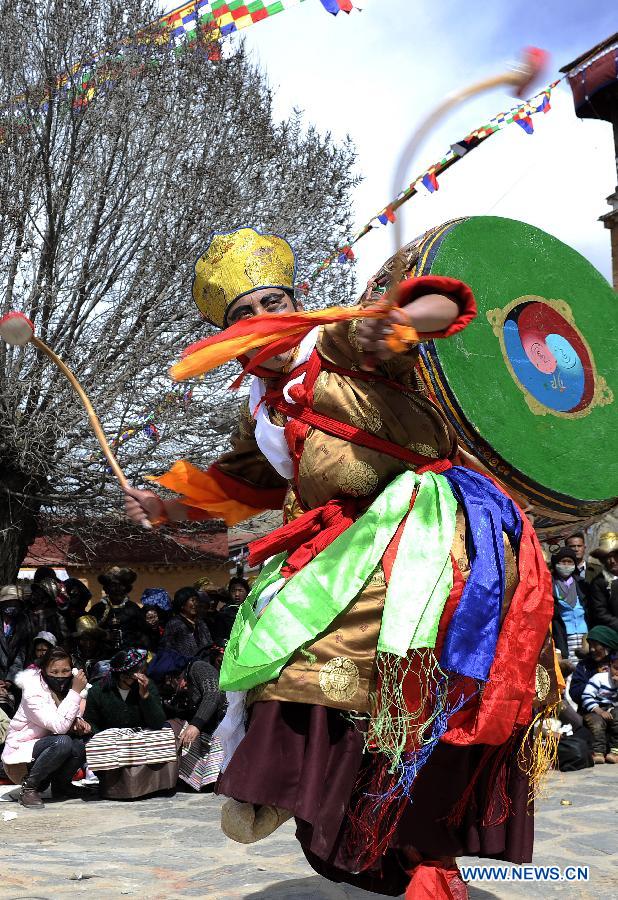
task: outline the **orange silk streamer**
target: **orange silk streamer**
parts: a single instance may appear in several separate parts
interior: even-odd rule
[[[263,511],[229,497],[224,490],[210,474],[184,460],[175,463],[169,471],[160,476],[147,476],[148,479],[181,495],[185,505],[205,510],[211,518],[222,518],[228,526],[233,526]]]
[[[304,313],[269,314],[241,320],[218,334],[193,344],[184,351],[182,360],[170,368],[170,374],[175,380],[180,381],[208,372],[229,361],[244,355],[248,352],[283,339],[297,337],[299,341],[314,327],[352,319],[385,319],[392,313],[392,306],[384,304],[363,309],[336,307]],[[390,334],[385,337],[390,349],[395,353],[403,352],[412,344],[418,341],[418,335],[413,327],[393,323]]]

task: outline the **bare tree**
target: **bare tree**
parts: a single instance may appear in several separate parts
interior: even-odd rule
[[[299,252],[300,280],[349,233],[354,152],[349,142],[338,145],[303,122],[299,113],[286,122],[275,122],[265,74],[249,59],[241,42],[225,45],[219,61],[202,35],[189,46],[177,47],[137,28],[157,19],[157,7],[148,0],[70,0],[0,0],[0,311],[23,310],[34,323],[37,332],[72,367],[92,398],[111,439],[153,412],[159,440],[137,435],[120,447],[117,455],[136,484],[147,472],[160,472],[181,455],[203,465],[223,447],[236,402],[220,372],[195,384],[191,401],[173,386],[166,372],[183,347],[207,331],[190,299],[193,262],[206,245],[210,233],[249,224],[286,235]],[[34,535],[39,511],[69,520],[80,514],[82,525],[119,507],[120,496],[86,423],[82,409],[65,380],[34,349],[1,348],[0,359],[0,584],[12,579]],[[316,304],[348,301],[354,288],[352,269],[335,266],[322,278]]]

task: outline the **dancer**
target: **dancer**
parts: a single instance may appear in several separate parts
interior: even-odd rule
[[[127,488],[127,513],[134,521],[154,523],[221,516],[230,525],[266,509],[284,508],[284,526],[252,545],[250,563],[267,563],[236,618],[221,670],[221,687],[231,692],[229,711],[220,730],[228,759],[218,790],[231,799],[223,807],[222,828],[237,841],[256,841],[293,814],[301,847],[314,869],[328,878],[394,896],[466,897],[454,857],[466,854],[527,863],[531,859],[533,832],[530,798],[547,749],[530,727],[558,697],[553,647],[548,631],[552,613],[551,584],[533,529],[511,499],[490,478],[460,464],[455,436],[444,413],[428,398],[416,376],[417,348],[412,337],[448,339],[467,326],[476,314],[472,290],[456,279],[426,276],[392,286],[388,305],[370,288],[353,312],[324,311],[321,326],[313,328],[294,297],[295,256],[285,239],[245,228],[214,237],[197,264],[192,296],[206,319],[226,332],[199,345],[188,362],[236,347],[241,363],[254,379],[230,450],[204,472],[183,461],[155,481],[181,495],[165,501],[152,492]],[[307,326],[291,335],[290,322]]]

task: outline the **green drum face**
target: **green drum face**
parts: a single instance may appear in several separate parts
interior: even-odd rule
[[[599,272],[575,250],[533,226],[499,217],[475,217],[452,222],[431,231],[422,239],[414,274],[437,274],[461,279],[473,289],[478,305],[478,317],[466,330],[450,339],[421,345],[421,374],[456,429],[461,443],[510,488],[527,497],[540,514],[538,525],[549,534],[551,530],[600,515],[618,502],[617,422],[618,382],[617,296]]]

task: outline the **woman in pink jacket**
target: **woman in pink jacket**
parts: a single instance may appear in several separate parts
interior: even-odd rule
[[[56,800],[84,794],[71,786],[71,780],[78,769],[85,766],[85,752],[83,738],[91,729],[80,717],[80,692],[86,687],[86,677],[81,670],[73,677],[71,657],[62,648],[51,648],[43,659],[40,669],[28,669],[23,673],[22,696],[21,703],[10,725],[2,755],[2,761],[9,776],[17,783],[25,770],[19,801],[25,808],[44,808],[40,794],[51,782],[52,794]]]

